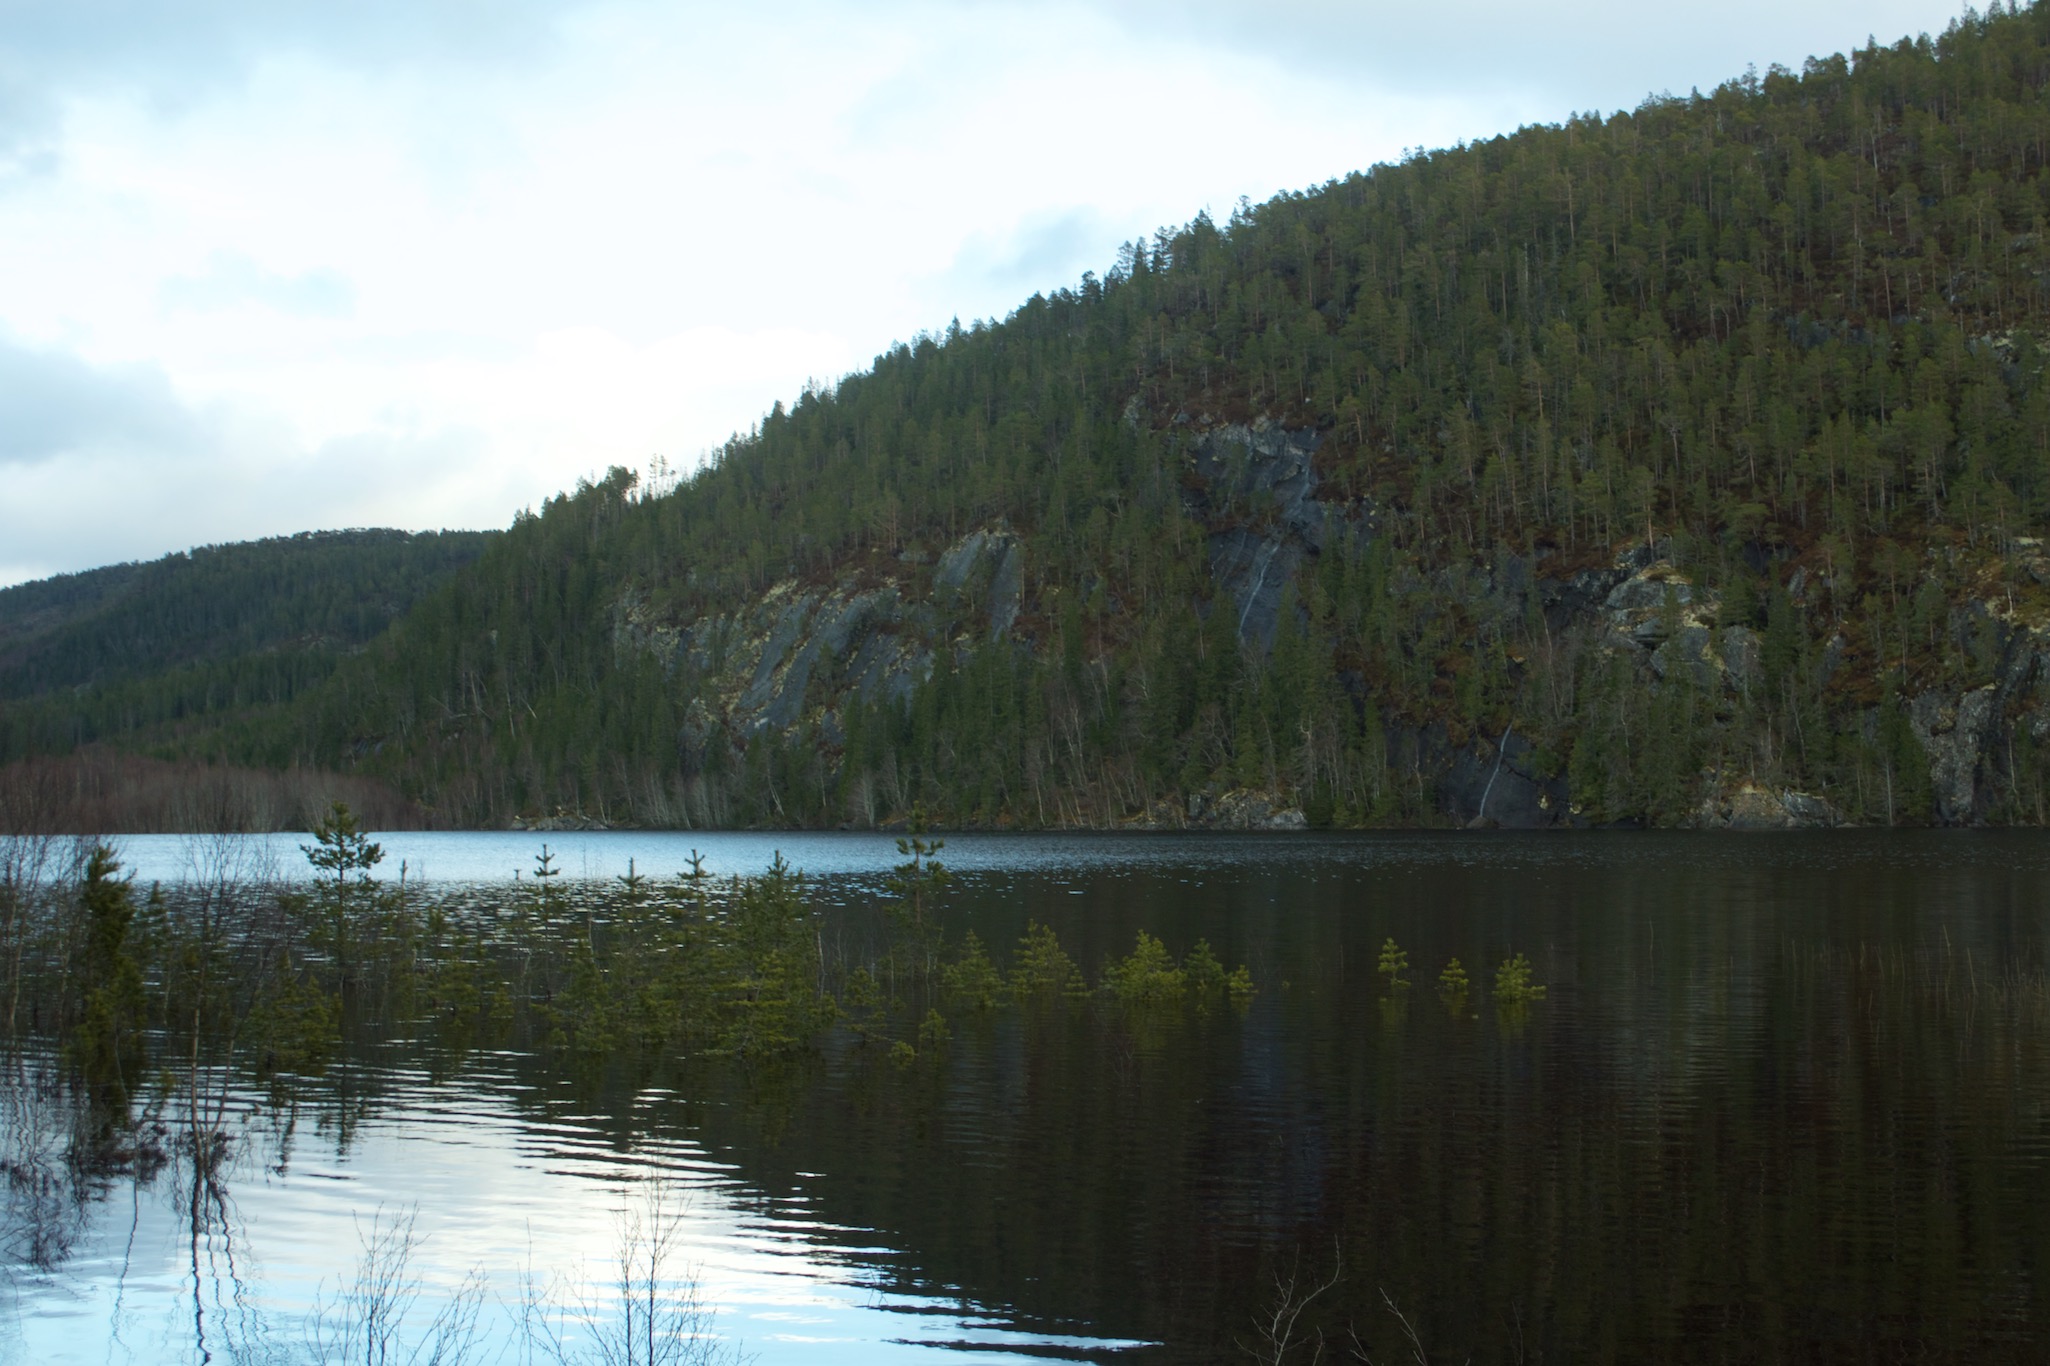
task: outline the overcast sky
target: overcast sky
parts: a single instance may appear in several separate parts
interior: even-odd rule
[[[1121,240],[1427,148],[1714,84],[1744,70],[1944,26],[1960,7],[1935,0],[1488,0],[1430,5],[1359,0],[680,4],[605,0],[0,0],[0,584],[213,542],[338,526],[487,527],[608,464],[689,463],[781,398],[863,366],[892,341],[1011,308],[1110,263]]]

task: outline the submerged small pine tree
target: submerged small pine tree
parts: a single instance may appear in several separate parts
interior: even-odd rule
[[[108,845],[96,843],[88,853],[79,902],[85,921],[85,946],[80,962],[79,1017],[70,1043],[72,1056],[90,1082],[107,1086],[124,1096],[139,1072],[144,1058],[145,999],[142,972],[127,940],[135,912],[130,881],[118,876],[121,866]]]
[[[1453,957],[1441,972],[1438,979],[1438,991],[1448,1004],[1456,1005],[1464,1002],[1470,991],[1469,976],[1457,957]]]
[[[1401,949],[1393,938],[1389,936],[1381,947],[1377,971],[1387,979],[1387,988],[1392,991],[1407,988],[1410,984],[1405,975],[1408,969],[1409,961],[1406,951]]]
[[[1521,1007],[1543,999],[1546,994],[1546,986],[1532,982],[1533,967],[1525,955],[1519,952],[1501,964],[1496,973],[1494,994],[1498,1006],[1510,1008]]]

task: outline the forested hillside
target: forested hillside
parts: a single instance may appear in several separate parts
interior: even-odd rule
[[[491,533],[360,530],[206,547],[146,563],[127,564],[0,589],[0,762],[64,752],[96,742],[173,742],[194,728],[245,724],[252,715],[281,707],[332,673],[338,661],[385,630],[429,590],[478,556]]]
[[[547,503],[288,712],[203,742],[226,756],[347,766],[390,778],[448,819],[495,824],[522,814],[682,824],[881,822],[922,804],[941,821],[990,824],[2042,822],[2050,725],[2050,563],[2037,540],[2050,508],[2050,9],[1995,10],[1930,37],[1734,80],[1713,91],[1413,157],[1128,245],[1114,268],[987,325],[949,326],[769,415],[678,488],[641,488],[625,470]]]

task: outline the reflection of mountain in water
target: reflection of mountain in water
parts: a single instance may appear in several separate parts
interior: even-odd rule
[[[1401,1359],[1382,1291],[1416,1321],[1436,1360],[2034,1360],[2040,1355],[2050,1213],[2042,1207],[2050,1092],[2043,900],[2050,853],[2029,838],[1838,834],[1737,842],[1678,836],[1313,841],[1235,868],[1158,859],[1143,867],[991,872],[956,883],[950,922],[1002,947],[1034,920],[1054,925],[1090,975],[1145,927],[1178,952],[1202,935],[1263,986],[1250,1008],[1135,1015],[1101,1003],[951,1015],[952,1041],[906,1065],[842,1039],[825,1058],[782,1069],[592,1067],[566,1071],[529,1052],[364,1057],[252,1115],[230,1186],[266,1286],[310,1287],[335,1266],[349,1209],[414,1201],[446,1212],[442,1246],[508,1258],[589,1245],[616,1184],[659,1163],[685,1172],[702,1197],[699,1252],[738,1314],[775,1314],[763,1277],[807,1287],[804,1313],[859,1327],[879,1360],[890,1338],[1086,1357],[1210,1361],[1236,1355],[1280,1273],[1344,1274],[1303,1320],[1339,1345],[1353,1329],[1377,1360]],[[17,1085],[5,1109],[15,1261],[26,1230],[83,1279],[117,1263],[127,1215],[123,1177],[101,1181],[90,1221],[64,1200],[44,1201],[48,1230],[24,1229],[20,1191],[37,1189],[26,1143],[60,1154],[71,1120],[27,1106]],[[1517,1019],[1489,1002],[1494,963],[1526,951],[1551,995]],[[1476,992],[1456,1017],[1431,986],[1451,956],[1468,966]],[[1375,966],[1387,937],[1409,952],[1414,987],[1391,996]],[[773,1356],[776,1341],[829,1331],[758,1316],[742,1327]],[[175,1200],[144,1198],[144,1231],[173,1218]],[[137,1278],[176,1290],[182,1270],[166,1263]]]
[[[1732,846],[1682,838],[1629,843],[1441,844],[1411,861],[1260,870],[1190,886],[1167,871],[1093,877],[1085,897],[1025,879],[987,881],[958,899],[993,943],[1040,918],[1089,955],[1125,951],[1141,925],[1179,947],[1204,934],[1267,987],[1249,1013],[1150,1019],[1100,1009],[956,1019],[945,1058],[904,1069],[845,1054],[778,1104],[699,1107],[696,1132],[764,1189],[803,1188],[836,1223],[871,1228],[904,1251],[903,1274],[1015,1308],[1028,1322],[1083,1320],[1109,1336],[1173,1343],[1148,1359],[1223,1360],[1272,1301],[1275,1270],[1344,1268],[1343,1281],[1306,1317],[1340,1342],[1353,1326],[1378,1360],[1402,1359],[1382,1289],[1422,1325],[1435,1360],[1885,1359],[1909,1351],[1933,1360],[2035,1360],[2048,1268],[2031,1251],[2050,1228],[2041,1200],[2050,1057],[2032,1043],[2049,1023],[2039,916],[2047,863],[2039,846],[1867,841]],[[1486,1000],[1494,965],[1514,949],[1531,953],[1552,993],[1522,1021],[1499,1019]],[[1391,934],[1412,953],[1416,985],[1392,1004],[1375,972],[1375,950]],[[1477,993],[1455,1020],[1429,984],[1454,954],[1472,967]]]

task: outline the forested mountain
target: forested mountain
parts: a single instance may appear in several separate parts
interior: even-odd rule
[[[207,547],[145,563],[126,564],[0,589],[0,761],[63,752],[98,741],[164,743],[192,730],[283,706],[331,673],[338,661],[384,631],[424,593],[476,558],[494,533],[355,530]]]
[[[1413,157],[1127,245],[1115,267],[986,325],[949,326],[769,415],[678,488],[641,488],[625,470],[546,503],[287,712],[183,745],[247,759],[343,766],[392,779],[447,819],[497,824],[522,813],[680,824],[883,822],[921,802],[938,820],[977,824],[2042,822],[2050,719],[2050,564],[2037,540],[2050,508],[2050,8],[1994,9],[1943,34],[1734,80],[1712,91]]]

